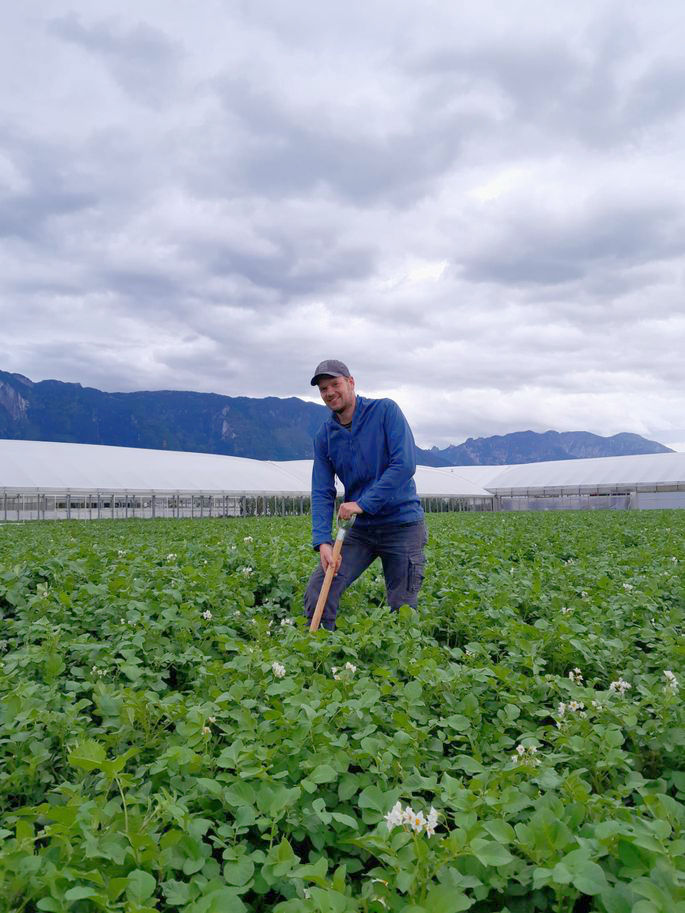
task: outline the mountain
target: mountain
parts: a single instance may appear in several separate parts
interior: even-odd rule
[[[86,443],[157,449],[215,453],[262,459],[311,459],[311,438],[325,418],[326,407],[296,399],[231,397],[214,394],[172,391],[108,393],[76,384],[49,380],[36,383],[21,375],[0,372],[0,438]]]
[[[0,438],[100,444],[132,447],[214,453],[270,460],[311,459],[313,435],[329,413],[326,407],[297,399],[232,397],[215,394],[174,391],[108,393],[78,384],[49,380],[35,383],[25,376],[0,371]],[[667,447],[633,434],[621,434],[606,438],[585,432],[547,432],[543,434],[528,431],[472,440],[442,449],[417,450],[417,462],[422,465],[441,466],[520,463],[550,460],[643,453],[669,452]]]
[[[587,432],[563,432],[549,431],[542,433],[524,431],[475,439],[471,438],[459,445],[452,445],[440,450],[432,447],[431,452],[449,465],[495,465],[627,455],[673,452],[662,444],[648,440],[636,434],[622,433],[607,438]]]

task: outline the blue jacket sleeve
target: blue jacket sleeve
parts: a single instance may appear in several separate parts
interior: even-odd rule
[[[373,516],[394,500],[397,495],[397,490],[412,478],[416,470],[416,462],[415,443],[410,427],[399,406],[391,400],[387,400],[387,408],[384,413],[383,423],[389,454],[389,463],[381,475],[357,502],[364,512]]]
[[[314,441],[314,457],[312,473],[312,494],[311,498],[312,514],[312,543],[315,548],[323,543],[332,542],[332,525],[336,494],[334,478],[335,474],[334,468],[328,456],[325,440],[325,431],[321,433],[316,435]]]

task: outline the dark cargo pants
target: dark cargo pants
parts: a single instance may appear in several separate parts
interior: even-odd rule
[[[343,592],[367,569],[376,558],[380,557],[385,578],[387,599],[391,609],[395,610],[405,604],[415,608],[423,579],[425,566],[424,547],[427,541],[426,523],[422,520],[414,523],[367,527],[353,526],[346,535],[342,550],[342,562],[337,575],[333,579],[322,617],[322,627],[334,629],[338,605]],[[309,580],[304,599],[305,611],[308,618],[312,617],[325,575],[320,563]]]

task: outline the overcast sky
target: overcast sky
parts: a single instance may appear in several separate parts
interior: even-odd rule
[[[105,390],[186,389],[237,395],[311,397],[311,370],[322,357],[347,361],[363,394],[397,398],[423,446],[518,430],[635,431],[667,442],[685,440],[685,57],[685,6],[679,2],[460,2],[240,0],[29,0],[4,6],[0,49],[0,369],[91,385]]]

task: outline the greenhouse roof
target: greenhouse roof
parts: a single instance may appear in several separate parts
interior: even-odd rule
[[[685,453],[652,454],[529,463],[499,468],[499,474],[484,485],[495,494],[537,492],[550,489],[568,491],[599,489],[651,489],[685,484]]]
[[[312,462],[308,460],[288,461],[261,461],[231,456],[80,444],[9,440],[0,440],[0,488],[14,491],[131,492],[216,492],[306,495],[310,492]],[[595,489],[654,489],[658,487],[685,486],[685,453],[662,454],[555,461],[503,466],[417,467],[415,479],[420,496],[489,498],[494,495],[588,491]]]
[[[10,440],[0,440],[0,488],[14,491],[131,492],[223,492],[261,494],[309,495],[311,484],[312,461],[262,461],[223,455],[65,443]],[[424,496],[477,497],[492,498],[491,494],[475,482],[451,470],[418,467],[416,475],[417,490]]]
[[[65,443],[0,440],[0,488],[51,491],[202,491],[206,492],[217,491],[278,493],[308,492],[309,481],[304,485],[301,478],[276,463],[209,454]]]

